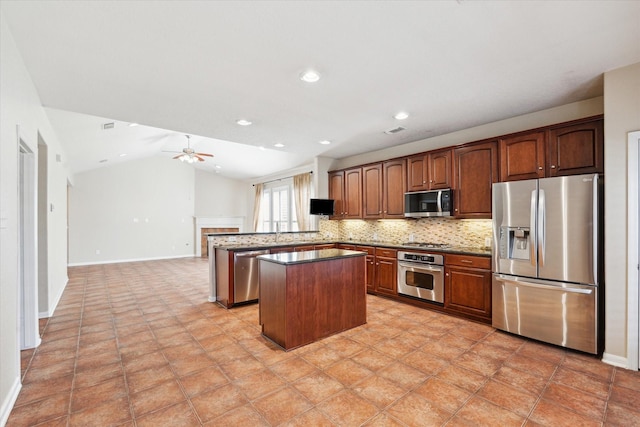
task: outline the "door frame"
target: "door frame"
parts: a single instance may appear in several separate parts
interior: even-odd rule
[[[628,297],[627,352],[627,368],[638,371],[640,363],[640,274],[639,270],[640,240],[639,236],[640,226],[640,206],[639,202],[640,196],[640,131],[628,132],[628,160],[627,211],[627,231],[629,237],[627,241],[627,293]]]
[[[19,293],[18,298],[19,348],[23,350],[36,347],[40,344],[38,306],[37,228],[37,183],[36,152],[30,145],[22,133],[19,126],[17,126],[18,172],[19,210],[20,208],[19,231],[18,271]]]

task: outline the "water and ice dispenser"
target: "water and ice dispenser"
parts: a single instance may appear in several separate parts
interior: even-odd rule
[[[524,260],[529,261],[531,260],[530,239],[529,240],[530,230],[528,227],[508,227],[504,226],[500,228],[500,258],[505,259]]]

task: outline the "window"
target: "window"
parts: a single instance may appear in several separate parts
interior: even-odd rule
[[[266,232],[274,232],[279,231],[283,232],[290,231],[298,231],[298,225],[295,213],[295,201],[293,195],[293,183],[291,179],[287,179],[272,183],[266,184],[263,192],[262,201],[260,205],[260,219],[261,231]]]

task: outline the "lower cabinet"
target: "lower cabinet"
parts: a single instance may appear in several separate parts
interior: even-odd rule
[[[444,306],[447,311],[455,312],[484,321],[491,320],[491,281],[490,258],[447,254],[445,258],[445,301]]]
[[[393,249],[382,248],[378,247],[375,252],[375,262],[374,285],[374,289],[376,293],[391,295],[397,295],[397,251]]]
[[[366,270],[365,272],[366,276],[365,278],[367,290],[368,293],[375,293],[375,276],[376,271],[375,264],[376,263],[375,258],[376,248],[372,246],[356,246],[354,250],[365,252],[367,252],[366,259]]]

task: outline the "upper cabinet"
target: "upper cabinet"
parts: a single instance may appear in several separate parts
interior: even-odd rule
[[[498,181],[498,141],[487,141],[473,144],[454,149],[454,210],[456,218],[491,218],[492,184]]]
[[[603,121],[602,117],[596,117],[564,124],[534,131],[513,135],[501,138],[499,142],[500,150],[500,181],[508,181],[590,173],[603,173]]]
[[[601,117],[593,120],[583,121],[550,128],[547,146],[547,156],[548,162],[547,173],[548,177],[572,175],[587,173],[604,173],[604,121]]]
[[[375,164],[362,166],[363,188],[363,218],[368,219],[391,218],[404,218],[404,194],[406,186],[405,181],[406,171],[404,159],[398,159]]]
[[[394,160],[383,162],[383,184],[382,201],[383,213],[382,218],[404,218],[404,194],[406,191],[406,163],[404,159]]]
[[[499,143],[500,153],[500,182],[508,181],[539,178],[545,177],[545,134],[544,130],[525,134],[520,134],[500,139]]]
[[[452,164],[452,149],[440,150],[409,157],[407,160],[407,191],[418,191],[440,189],[451,188]]]
[[[343,219],[362,218],[362,168],[359,167],[346,170],[331,172],[329,174],[329,198],[334,199],[334,214],[330,219]]]

